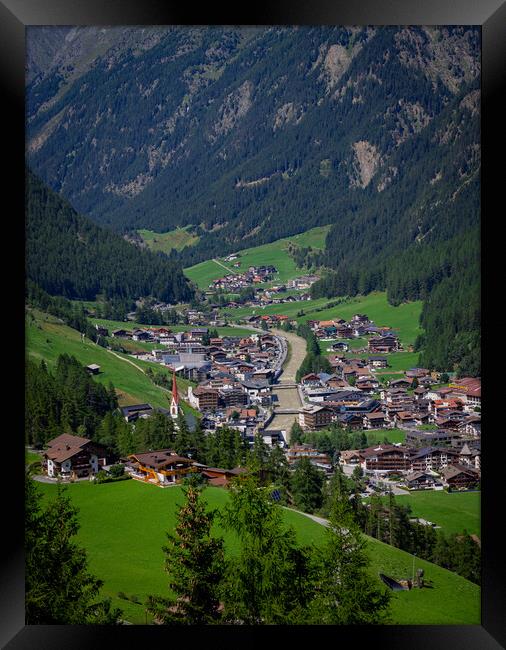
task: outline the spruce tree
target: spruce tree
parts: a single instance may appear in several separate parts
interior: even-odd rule
[[[96,600],[103,582],[89,573],[86,551],[78,546],[73,539],[79,530],[77,511],[66,494],[65,489],[58,485],[56,498],[49,503],[45,508],[41,508],[41,496],[32,480],[26,475],[25,483],[25,612],[27,624],[42,624],[47,625],[118,624],[121,614],[120,609],[111,609],[110,600]]]
[[[211,527],[214,517],[214,512],[206,511],[202,496],[202,488],[198,486],[196,477],[191,477],[186,488],[182,488],[186,499],[179,511],[174,535],[167,533],[168,544],[162,548],[166,556],[165,568],[169,576],[169,587],[174,597],[149,596],[147,609],[157,621],[167,624],[179,624],[194,625],[220,622],[221,614],[219,593],[225,570],[223,540],[211,537]]]
[[[291,478],[291,487],[293,499],[295,506],[305,512],[312,513],[319,509],[322,505],[323,501],[323,494],[322,490],[324,481],[324,477],[323,472],[313,465],[308,457],[303,457],[295,464],[295,470]]]
[[[366,543],[354,518],[352,509],[347,495],[340,496],[336,494],[329,520],[329,525],[325,532],[325,543],[319,552],[316,596],[311,603],[312,623],[339,625],[385,623],[390,595],[373,576],[369,569],[369,561],[365,549]]]
[[[230,488],[231,499],[222,513],[221,520],[226,530],[234,531],[240,539],[240,554],[231,560],[223,592],[225,611],[225,621],[240,624],[296,624],[304,621],[308,603],[312,594],[310,549],[298,546],[294,529],[283,524],[281,508],[272,501],[269,488],[260,487],[256,478],[250,475],[235,479]]]

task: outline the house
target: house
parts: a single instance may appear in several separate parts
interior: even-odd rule
[[[153,337],[152,333],[150,331],[138,329],[134,329],[132,333],[132,339],[135,341],[147,341],[152,339]]]
[[[412,383],[412,380],[407,378],[401,378],[399,379],[390,381],[389,386],[392,388],[404,388],[406,389],[410,387]]]
[[[400,411],[395,414],[394,419],[396,425],[404,427],[409,426],[415,426],[415,420],[413,412],[409,411]]]
[[[247,473],[247,469],[242,467],[238,467],[231,469],[209,467],[203,466],[200,472],[202,476],[206,480],[209,485],[216,487],[226,487],[232,479],[243,474]]]
[[[329,456],[306,444],[301,444],[299,445],[294,445],[287,450],[287,459],[289,464],[293,465],[303,458],[309,458],[310,462],[321,469],[328,471],[332,470],[332,462]]]
[[[428,447],[426,448],[422,448],[414,452],[411,459],[411,469],[413,472],[422,471],[440,472],[444,468],[451,464],[454,464],[458,462],[458,454],[455,450],[438,447]]]
[[[319,377],[317,374],[313,373],[309,373],[301,378],[300,383],[304,386],[310,386],[314,387],[321,386],[321,382]]]
[[[307,406],[299,410],[299,423],[304,429],[315,430],[324,428],[330,424],[333,419],[334,413],[332,409],[325,406],[320,406],[314,405],[312,406]]]
[[[451,431],[445,430],[425,431],[412,429],[408,429],[406,433],[406,444],[417,447],[438,446],[444,446],[451,445],[453,440],[459,437],[457,433]]]
[[[385,414],[382,412],[374,412],[370,413],[366,413],[363,417],[363,427],[366,429],[376,429],[381,428],[385,426]]]
[[[144,404],[139,404],[122,407],[120,409],[121,412],[126,421],[127,422],[131,422],[136,420],[140,417],[145,417],[150,415],[153,411],[153,407],[148,403],[142,403]]]
[[[481,417],[477,416],[469,416],[458,425],[458,429],[459,433],[470,436],[477,437],[481,437]]]
[[[371,338],[368,342],[368,347],[371,352],[386,353],[392,352],[398,350],[398,346],[399,347],[397,338],[393,336],[383,336]]]
[[[421,471],[417,471],[406,475],[404,480],[406,485],[410,490],[414,490],[433,489],[438,487],[442,487],[442,483],[438,479],[438,478],[426,472]]]
[[[476,488],[479,484],[480,478],[479,471],[457,464],[446,467],[441,473],[444,486],[456,490],[464,490]]]
[[[372,356],[368,358],[368,365],[374,368],[384,368],[388,367],[388,362],[386,357],[380,356]]]
[[[87,366],[86,365],[86,370],[91,374],[95,375],[99,374],[100,370],[100,366],[96,364],[91,364]]]
[[[119,329],[112,331],[111,336],[115,338],[132,338],[132,332],[128,330],[122,329]]]
[[[215,411],[218,409],[219,401],[219,391],[213,388],[204,386],[198,386],[195,388],[188,386],[188,401],[192,406],[202,412],[207,411]]]
[[[96,474],[101,464],[105,464],[106,449],[86,438],[69,434],[63,434],[47,443],[47,449],[43,452],[44,461],[43,465],[49,477],[56,478],[56,477],[76,479]]]
[[[128,456],[129,460],[126,469],[134,479],[140,480],[162,486],[174,485],[180,482],[185,476],[194,471],[193,467],[193,461],[188,458],[180,456],[174,451],[170,449],[163,449],[144,453],[132,454]]]
[[[364,469],[371,471],[408,471],[411,465],[409,448],[387,444],[377,446],[368,448],[360,452],[362,461],[361,464]]]
[[[349,465],[356,466],[360,464],[361,459],[359,450],[345,450],[340,452],[339,463],[341,465]]]

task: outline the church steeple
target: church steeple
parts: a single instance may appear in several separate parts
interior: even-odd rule
[[[175,370],[173,370],[172,394],[170,409],[170,413],[172,418],[176,419],[178,416],[180,408],[179,405],[179,398],[177,386]]]

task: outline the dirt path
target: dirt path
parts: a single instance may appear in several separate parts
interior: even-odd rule
[[[143,369],[132,361],[123,357],[116,353],[111,350],[105,350],[121,360],[131,364],[132,365],[139,370],[144,374],[146,374],[145,370]]]
[[[213,258],[213,261],[217,264],[221,266],[223,268],[229,273],[227,274],[233,274],[233,271],[232,271],[227,267],[219,261],[217,259]]]

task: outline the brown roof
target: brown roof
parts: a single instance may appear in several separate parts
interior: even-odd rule
[[[58,463],[61,463],[77,454],[87,445],[92,442],[90,439],[69,434],[61,434],[60,436],[48,442],[48,450],[44,453],[45,457]]]
[[[178,463],[191,463],[192,461],[188,458],[180,456],[174,451],[169,449],[163,449],[150,452],[136,454],[132,454],[128,457],[136,460],[141,464],[146,466],[147,465],[157,468],[161,468],[167,464]]]

